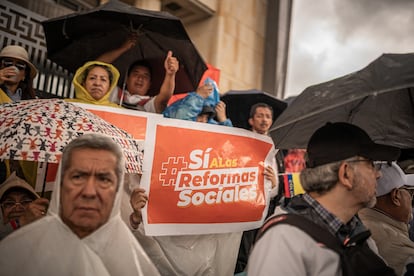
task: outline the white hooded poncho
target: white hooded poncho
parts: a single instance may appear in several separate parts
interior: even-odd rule
[[[159,275],[157,270],[120,216],[120,208],[123,180],[121,179],[109,220],[93,233],[82,239],[75,235],[60,218],[60,166],[59,168],[50,206],[46,216],[16,231],[0,242],[0,275],[26,275],[40,275],[44,276],[55,275],[63,276],[68,275],[78,276],[83,275],[97,275],[101,276],[110,275],[116,276],[121,275],[125,276],[150,275]]]

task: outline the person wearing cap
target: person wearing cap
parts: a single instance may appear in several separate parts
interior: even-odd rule
[[[403,170],[407,177],[407,181],[411,182],[409,183],[414,183],[414,149],[402,150],[401,156],[397,162],[397,163],[401,168]],[[411,241],[414,241],[414,219],[412,219],[411,218],[409,225],[409,237]],[[414,203],[413,201],[412,213],[414,218]]]
[[[49,201],[45,198],[40,198],[38,194],[34,190],[26,181],[20,178],[13,172],[0,186],[0,201],[2,221],[0,228],[0,240],[2,239],[15,230],[36,220],[44,216],[46,213]]]
[[[29,60],[28,52],[22,47],[17,45],[9,45],[0,50],[0,104],[12,102],[17,102],[21,100],[34,99],[36,96],[33,87],[33,80],[37,74],[37,69]]]
[[[213,120],[216,114],[216,113],[213,107],[209,106],[206,105],[205,107],[204,105],[201,111],[197,116],[196,121],[198,122],[207,123],[211,120]]]
[[[214,100],[216,94],[218,98],[218,89],[216,83],[212,80],[207,80],[205,84],[199,86],[196,91],[188,93],[187,96],[173,103],[166,108],[163,113],[164,117],[207,123],[228,126],[232,127],[233,125],[231,121],[226,114],[226,104],[222,101]]]
[[[202,108],[201,112],[197,115],[196,122],[200,122],[205,123],[214,124],[232,127],[233,126],[231,121],[226,115],[226,109],[225,104],[223,101],[219,101],[215,106],[216,107],[209,106],[207,105]]]
[[[357,216],[359,210],[366,207],[374,207],[376,200],[376,181],[381,175],[378,161],[392,161],[397,159],[400,152],[398,148],[374,143],[365,131],[355,125],[337,122],[338,123],[328,123],[314,132],[307,145],[307,154],[308,162],[307,167],[301,173],[300,178],[305,194],[296,196],[276,209],[274,216],[288,213],[297,215],[309,224],[313,225],[329,235],[342,249],[351,249],[353,253],[365,258],[356,257],[351,263],[343,262],[343,255],[317,241],[308,234],[305,229],[295,225],[286,223],[276,224],[272,227],[268,228],[254,246],[248,261],[247,270],[248,275],[352,275],[395,275],[392,269],[388,267],[377,254],[373,240],[368,238],[369,232]]]
[[[372,233],[372,237],[376,243],[380,254],[392,268],[396,271],[397,275],[401,275],[405,264],[407,260],[410,256],[414,256],[414,243],[409,239],[408,228],[408,224],[412,217],[412,200],[414,193],[414,183],[408,181],[407,177],[399,166],[394,161],[390,166],[386,165],[381,167],[381,172],[382,176],[378,179],[377,184],[376,195],[377,199],[374,207],[362,209],[359,213],[359,217]]]

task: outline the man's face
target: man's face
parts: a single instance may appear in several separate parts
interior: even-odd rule
[[[260,134],[267,134],[272,124],[273,120],[272,116],[272,112],[269,108],[263,107],[258,107],[253,117],[249,119],[249,123],[252,127],[252,131],[256,132]]]
[[[30,194],[23,191],[12,191],[5,195],[2,201],[2,207],[3,223],[5,224],[13,220],[17,219],[25,213],[26,207],[34,200]]]
[[[362,206],[362,208],[371,208],[375,206],[376,202],[376,192],[377,180],[382,174],[377,170],[376,170],[372,164],[372,161],[366,160],[361,160],[361,162],[355,162],[354,165],[355,173],[353,189],[354,190],[354,194],[357,199]]]
[[[132,70],[129,75],[126,82],[127,89],[131,94],[145,96],[147,93],[150,87],[151,83],[151,77],[150,72],[148,68],[143,66],[137,66],[132,69]]]
[[[107,222],[111,213],[116,193],[118,182],[116,172],[117,160],[115,155],[107,150],[85,149],[75,149],[72,153],[69,167],[64,173],[61,191],[61,217],[65,224],[67,224],[71,230],[81,238],[85,237]]]

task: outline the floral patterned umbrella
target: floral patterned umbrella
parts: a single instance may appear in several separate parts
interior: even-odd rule
[[[0,160],[7,159],[34,161],[52,163],[59,163],[62,153],[63,148],[72,140],[81,135],[92,132],[105,134],[109,136],[120,145],[123,149],[126,162],[126,168],[128,173],[142,173],[143,145],[129,134],[123,130],[111,124],[85,109],[74,104],[60,99],[38,99],[0,105]]]

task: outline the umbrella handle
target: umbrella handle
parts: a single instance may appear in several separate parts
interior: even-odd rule
[[[126,83],[128,74],[128,68],[127,71],[125,74],[125,75],[122,88],[120,100],[120,106],[122,106],[125,92],[126,87]]]
[[[128,31],[132,33],[135,33],[139,36],[144,34],[144,31],[142,30],[143,26],[143,24],[141,24],[136,28],[135,29],[131,20],[130,21],[130,26]]]
[[[62,27],[62,33],[66,39],[69,39],[69,37],[66,31],[66,24],[67,20],[64,20]]]

